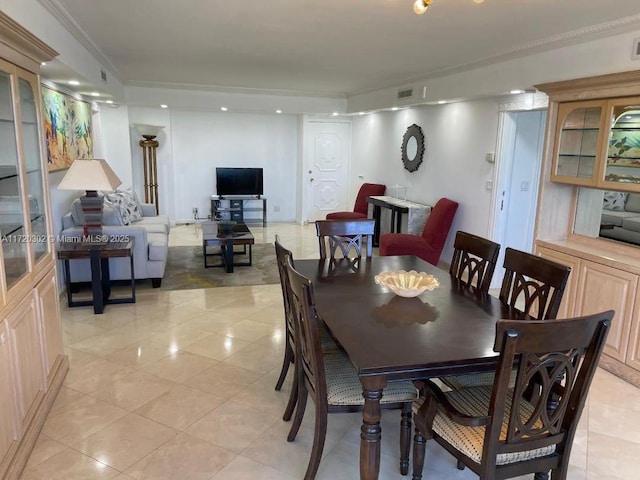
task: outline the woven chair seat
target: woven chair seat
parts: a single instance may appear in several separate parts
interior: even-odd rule
[[[495,376],[494,372],[485,372],[483,373],[473,374],[442,377],[439,379],[447,386],[454,390],[458,390],[464,388],[476,387],[493,385]],[[512,370],[509,383],[509,387],[512,388],[515,384],[517,372],[516,370]]]
[[[325,328],[320,328],[320,339],[321,347],[323,354],[333,353],[340,352],[339,348],[331,336]]]
[[[341,353],[324,355],[325,374],[327,385],[327,397],[329,405],[364,405],[363,388],[356,371],[346,356]],[[416,388],[411,381],[390,381],[387,386],[383,391],[383,395],[380,403],[384,404],[415,401],[418,397]]]
[[[456,449],[470,458],[477,463],[481,462],[485,433],[485,427],[471,427],[458,424],[449,418],[443,409],[439,408],[433,423],[433,431]],[[483,416],[487,414],[493,386],[483,386],[445,392],[448,399],[459,412],[472,416]],[[502,465],[547,456],[555,453],[556,445],[550,446],[522,452],[506,453],[498,454],[496,464]],[[511,409],[512,397],[512,390],[507,396],[505,414],[500,436],[501,442],[506,439],[508,416]],[[523,423],[533,414],[534,407],[523,399],[520,407]],[[425,399],[421,398],[412,405],[415,414]]]

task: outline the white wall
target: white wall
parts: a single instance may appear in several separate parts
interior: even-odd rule
[[[634,39],[640,38],[640,29],[629,32],[553,49],[543,52],[470,68],[465,71],[447,74],[432,79],[418,80],[410,84],[419,97],[407,100],[413,103],[430,102],[451,99],[464,99],[494,96],[508,93],[511,89],[523,89],[541,83],[640,69],[640,59],[632,59],[631,55]],[[353,95],[348,98],[347,112],[356,112],[404,104],[396,99],[398,86]],[[426,88],[426,96],[422,97],[423,88]],[[580,40],[572,39],[575,43]]]
[[[264,171],[264,194],[268,200],[268,221],[292,221],[296,219],[298,166],[298,117],[292,115],[244,114],[136,108],[132,106],[129,110],[129,124],[142,123],[166,126],[158,137],[159,196],[161,213],[167,213],[176,223],[193,220],[192,208],[197,206],[200,217],[206,217],[210,210],[210,196],[215,193],[215,167],[243,166],[250,167],[262,167]],[[134,181],[137,191],[142,192],[142,155],[136,131],[132,128],[131,146],[133,159]]]
[[[496,151],[498,112],[496,100],[481,100],[436,106],[412,108],[396,112],[386,112],[354,117],[352,133],[353,146],[352,151],[351,180],[352,191],[362,181],[357,175],[364,175],[364,181],[389,185],[399,184],[407,187],[407,199],[432,205],[440,198],[445,196],[460,203],[451,232],[460,229],[488,237],[488,226],[492,192],[485,188],[486,180],[493,180],[494,166],[484,161],[485,153]],[[407,128],[414,123],[421,127],[425,137],[425,153],[422,163],[416,173],[405,170],[401,160],[401,150],[402,138]],[[453,235],[450,235],[442,255],[443,259],[451,258],[452,253]],[[383,229],[388,227],[383,223]]]
[[[128,111],[127,107],[122,105],[117,108],[113,108],[106,106],[102,107],[99,114],[100,120],[100,139],[94,137],[95,149],[100,148],[100,152],[94,151],[95,158],[104,158],[118,176],[122,182],[121,189],[133,186],[132,154],[129,136],[129,128]]]

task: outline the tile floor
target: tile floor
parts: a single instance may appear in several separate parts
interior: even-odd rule
[[[142,285],[136,305],[109,305],[103,315],[93,315],[90,307],[62,309],[64,337],[71,368],[21,479],[56,479],[289,480],[301,479],[306,468],[313,434],[313,410],[310,406],[296,441],[288,444],[285,439],[289,424],[280,420],[289,393],[290,375],[281,393],[273,390],[281,364],[284,341],[282,302],[279,285],[157,292]],[[606,372],[598,371],[573,449],[569,478],[573,480],[627,480],[637,478],[640,465],[640,391]],[[357,480],[360,414],[338,414],[329,416],[329,430],[318,480]],[[252,228],[258,241],[272,242],[276,232],[297,257],[317,258],[317,244],[313,227],[274,223],[267,228]],[[399,413],[387,411],[382,418],[383,437],[380,480],[399,479],[397,463]],[[458,471],[451,456],[432,443],[428,448],[424,479],[476,479],[468,470]],[[171,245],[199,245],[197,226],[177,226],[171,233]]]

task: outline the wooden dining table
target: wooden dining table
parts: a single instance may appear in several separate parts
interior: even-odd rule
[[[317,310],[329,331],[356,369],[363,387],[364,405],[361,431],[360,480],[378,480],[380,463],[381,417],[380,401],[383,389],[389,381],[404,379],[412,380],[447,375],[494,370],[498,361],[494,347],[496,321],[502,318],[524,318],[523,313],[502,303],[496,298],[465,286],[446,272],[414,256],[389,256],[356,259],[332,260],[295,260],[295,269],[313,282]],[[425,272],[439,279],[440,287],[413,298],[399,297],[386,288],[375,283],[375,276],[381,272],[398,270]]]

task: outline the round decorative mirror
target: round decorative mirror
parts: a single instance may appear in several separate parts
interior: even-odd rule
[[[424,136],[421,127],[415,124],[408,127],[403,137],[402,148],[401,147],[403,167],[411,172],[416,171],[422,162],[425,148],[424,147]]]

